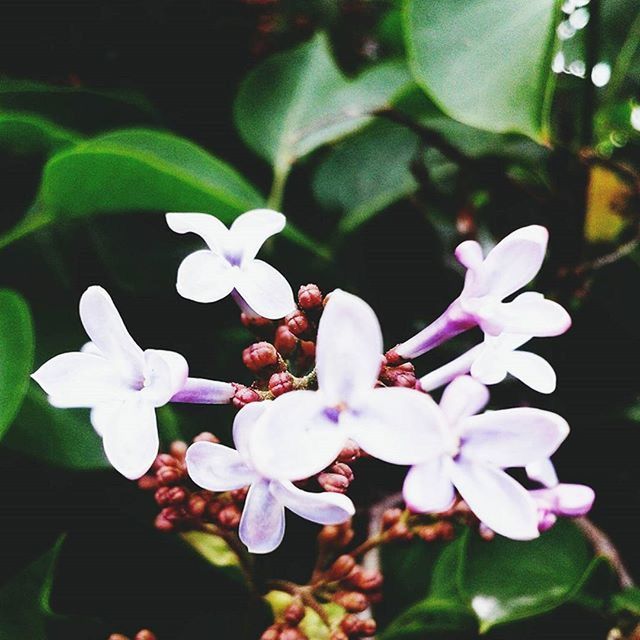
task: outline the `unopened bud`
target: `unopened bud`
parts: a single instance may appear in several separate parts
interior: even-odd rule
[[[198,494],[194,494],[189,497],[187,508],[188,513],[194,517],[201,517],[204,513],[207,507],[208,502],[202,495]]]
[[[302,337],[306,335],[310,328],[309,320],[304,312],[299,310],[296,310],[287,316],[285,319],[286,324],[291,333],[298,337]]]
[[[315,358],[316,352],[316,346],[314,342],[306,340],[302,340],[299,345],[301,354],[304,358],[311,360],[311,359]]]
[[[403,512],[400,508],[391,508],[384,511],[382,518],[382,526],[383,530],[387,530],[399,522],[402,518]]]
[[[145,475],[138,479],[138,487],[142,490],[148,491],[156,489],[159,486],[155,477],[150,475]]]
[[[291,332],[286,324],[284,325],[280,325],[276,330],[274,340],[274,345],[276,349],[282,356],[287,357],[293,353],[299,341],[296,335]]]
[[[374,619],[368,619],[366,620],[361,620],[360,622],[358,631],[360,636],[367,638],[375,635],[377,630],[377,625]]]
[[[173,456],[167,453],[163,453],[158,455],[154,461],[152,468],[156,470],[162,467],[167,466],[173,466],[177,467],[179,463]]]
[[[156,479],[160,485],[170,485],[175,484],[180,481],[182,477],[182,473],[177,467],[171,466],[162,466],[156,473]]]
[[[281,631],[280,636],[280,640],[308,640],[306,635],[297,627],[286,627]]]
[[[257,391],[251,388],[237,384],[235,393],[232,402],[235,408],[240,409],[250,403],[260,401],[261,397]]]
[[[294,627],[298,625],[303,619],[305,615],[305,608],[301,601],[295,599],[284,611],[283,617],[287,624]]]
[[[350,637],[354,635],[359,632],[360,626],[360,620],[356,615],[352,614],[347,614],[342,620],[340,624],[341,630]]]
[[[358,566],[351,572],[347,578],[347,582],[354,587],[363,591],[372,591],[381,588],[383,581],[382,575],[379,570],[371,569],[365,569]]]
[[[219,438],[210,432],[202,432],[193,438],[193,442],[208,442],[216,444],[220,443]]]
[[[164,517],[165,516],[161,513],[156,516],[154,523],[155,528],[160,531],[167,533],[173,531],[175,527],[174,523]]]
[[[361,454],[361,451],[358,445],[353,441],[349,440],[343,448],[338,456],[337,461],[347,463],[352,462],[359,458]]]
[[[272,325],[272,321],[268,319],[261,316],[256,316],[247,314],[242,312],[240,316],[241,322],[247,328],[261,331],[271,326]]]
[[[220,525],[226,528],[232,529],[238,526],[241,518],[241,513],[236,505],[227,505],[221,509],[217,515],[217,519]]]
[[[176,440],[171,443],[170,448],[170,453],[173,457],[179,461],[184,460],[188,446],[186,442],[180,440]]]
[[[149,630],[148,629],[144,629],[140,631],[134,636],[134,640],[156,640],[156,635]]]
[[[349,480],[344,476],[339,474],[323,472],[319,474],[317,479],[319,484],[324,491],[335,493],[346,493],[350,484]]]
[[[178,505],[183,503],[186,499],[187,495],[186,491],[181,487],[176,486],[172,487],[163,487],[168,489],[165,500],[165,505]]]
[[[244,350],[242,354],[242,359],[245,366],[254,373],[259,373],[266,368],[274,366],[278,363],[278,354],[275,348],[272,344],[263,341],[251,345]]]
[[[298,293],[298,302],[300,307],[305,310],[317,308],[322,306],[323,298],[322,294],[318,286],[314,284],[308,284],[300,287]]]
[[[245,487],[231,491],[231,497],[233,501],[237,504],[242,504],[245,500],[248,493],[248,487]]]
[[[281,629],[280,625],[272,625],[264,631],[259,640],[280,640],[280,633]]]
[[[348,546],[352,541],[355,534],[354,534],[350,521],[339,525],[327,525],[322,528],[318,536],[318,540],[320,545],[339,549]]]
[[[494,531],[482,523],[479,523],[479,533],[482,538],[486,541],[490,541],[494,539],[495,535],[496,535]]]
[[[349,640],[349,638],[343,631],[339,629],[332,632],[330,636],[330,640]]]
[[[336,603],[343,607],[348,613],[359,613],[366,610],[369,605],[368,599],[364,594],[357,591],[339,591],[334,594],[333,599]]]
[[[416,384],[416,378],[414,366],[410,363],[405,363],[401,365],[393,367],[383,367],[380,376],[380,380],[387,386],[415,388]]]
[[[271,392],[276,397],[293,390],[294,386],[294,378],[289,372],[281,372],[279,373],[275,373],[270,377],[268,385]]]
[[[388,351],[387,352],[384,357],[388,366],[398,366],[404,363],[405,359],[397,353],[395,346],[394,348]]]
[[[414,536],[406,523],[400,521],[390,527],[387,533],[389,540],[409,540]]]
[[[356,565],[356,562],[354,558],[347,554],[345,554],[338,557],[331,566],[328,572],[328,579],[338,581],[344,579],[349,575]]]

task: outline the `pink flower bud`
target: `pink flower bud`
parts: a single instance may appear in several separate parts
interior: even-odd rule
[[[293,390],[294,386],[294,378],[289,372],[281,372],[279,373],[274,373],[269,380],[269,389],[274,396],[276,397]]]
[[[345,493],[350,485],[349,480],[344,476],[339,474],[322,472],[318,476],[318,482],[324,491],[335,493]]]
[[[300,287],[298,294],[298,302],[300,307],[305,310],[317,308],[322,306],[323,298],[322,294],[318,286],[314,284],[308,284]]]
[[[303,311],[297,310],[287,316],[285,319],[287,326],[291,333],[298,337],[302,337],[308,333],[310,326],[307,316]]]
[[[357,591],[338,591],[333,595],[333,600],[347,611],[351,613],[359,613],[367,609],[369,602],[367,598],[364,594]]]
[[[278,362],[278,354],[275,348],[272,344],[263,341],[251,345],[244,350],[242,356],[243,363],[248,369],[254,373],[258,373],[268,367],[275,366]]]
[[[235,408],[240,409],[247,404],[261,400],[260,394],[254,389],[241,385],[236,385],[236,391],[232,402]]]
[[[202,432],[193,438],[193,442],[208,442],[216,444],[221,441],[213,434],[209,432]]]
[[[293,353],[298,343],[299,339],[289,329],[287,325],[280,325],[276,330],[274,341],[274,345],[276,349],[282,356],[287,357]]]

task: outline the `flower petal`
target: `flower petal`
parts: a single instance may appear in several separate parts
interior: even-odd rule
[[[270,265],[260,260],[251,260],[244,263],[237,274],[235,286],[238,292],[246,302],[258,315],[271,319],[279,319],[291,313],[296,307],[291,287],[282,274]]]
[[[429,461],[413,466],[409,471],[405,479],[403,487],[403,496],[407,505],[412,511],[421,513],[446,511],[455,499],[455,492],[449,476],[449,465],[450,459],[444,456],[440,456]]]
[[[473,378],[485,385],[492,385],[501,382],[507,376],[507,371],[504,359],[501,354],[492,349],[482,347],[470,368],[470,373]]]
[[[254,471],[248,468],[237,451],[223,445],[214,443],[201,441],[193,443],[188,449],[186,455],[187,470],[191,478],[197,485],[210,491],[228,491],[238,489],[247,486],[256,481],[259,477]]]
[[[528,478],[534,481],[538,482],[546,487],[553,487],[559,484],[559,480],[552,461],[548,458],[544,458],[527,464],[525,468]]]
[[[496,533],[517,540],[527,540],[539,537],[537,504],[525,489],[504,472],[479,463],[460,458],[451,466],[451,478],[462,497],[479,520]]]
[[[566,484],[562,483],[550,489],[542,489],[534,490],[530,492],[534,499],[538,500],[545,504],[554,514],[570,517],[577,517],[585,515],[591,510],[595,497],[595,493],[592,488],[585,485],[573,484]]]
[[[483,344],[473,347],[450,362],[430,372],[419,379],[419,388],[425,391],[431,391],[447,384],[459,376],[469,373],[472,366],[483,350]]]
[[[110,361],[101,356],[88,353],[71,352],[58,355],[43,364],[32,376],[49,396],[49,400],[52,405],[61,408],[84,407],[92,407],[99,403],[119,398],[130,393],[130,388],[126,384],[120,372],[116,370]]]
[[[569,426],[561,416],[548,411],[527,407],[515,408],[488,412],[466,418],[459,424],[459,432],[462,442],[462,450],[466,458],[473,458],[501,468],[526,466],[528,464],[551,456],[569,433]]]
[[[159,442],[154,407],[139,394],[134,394],[128,399],[122,402],[119,408],[113,412],[113,419],[103,433],[103,444],[106,455],[113,467],[128,479],[133,480],[142,476],[151,466],[158,452]]]
[[[399,387],[373,389],[367,394],[362,396],[358,405],[351,411],[343,411],[339,421],[344,424],[350,437],[369,454],[384,461],[395,464],[413,464],[427,460],[440,454],[445,446],[446,426],[440,410],[431,397],[418,391]]]
[[[287,480],[298,480],[309,477],[325,468],[334,461],[347,440],[347,432],[340,423],[330,418],[325,412],[325,404],[321,393],[312,391],[293,391],[280,396],[273,401],[256,424],[251,437],[250,447],[251,459],[254,466],[261,474],[272,479]]]
[[[480,277],[483,294],[487,294],[501,300],[528,284],[536,275],[540,269],[545,256],[548,239],[548,230],[540,225],[531,225],[519,229],[508,235],[493,248],[486,257],[480,269]]]
[[[108,293],[100,286],[91,286],[85,291],[80,300],[79,307],[80,318],[88,336],[104,357],[110,360],[132,381],[139,380],[142,375],[144,360],[142,349],[135,342],[127,330],[120,315]]]
[[[271,405],[271,402],[263,401],[249,403],[242,407],[235,417],[233,424],[233,439],[236,448],[245,461],[249,461],[251,452],[250,445],[253,433],[258,420]]]
[[[96,432],[99,436],[103,437],[108,430],[110,425],[115,421],[117,415],[121,408],[123,401],[122,399],[99,403],[90,410],[90,421]]]
[[[215,302],[230,294],[234,287],[237,272],[225,259],[208,250],[200,250],[191,254],[184,259],[178,270],[176,287],[179,294],[183,297],[197,302],[206,303]]]
[[[335,290],[330,295],[319,324],[318,330],[316,356],[316,368],[319,387],[327,397],[330,404],[348,402],[362,391],[367,391],[373,388],[379,376],[382,360],[383,341],[379,322],[372,308],[360,298],[341,290]]]
[[[231,401],[235,393],[235,389],[233,385],[229,383],[199,378],[187,378],[183,386],[171,397],[171,402],[177,402],[199,404],[225,404]]]
[[[194,233],[200,236],[206,243],[210,250],[223,257],[226,243],[229,235],[229,231],[225,225],[218,219],[212,215],[204,213],[167,213],[166,218],[168,226],[175,232],[181,234]]]
[[[489,400],[489,391],[484,385],[469,376],[460,376],[452,381],[445,389],[440,401],[440,408],[447,420],[450,426],[454,426],[461,420],[476,413],[484,408]]]
[[[178,390],[183,387],[187,379],[188,367],[186,360],[181,355],[174,352],[149,349],[144,352],[145,359],[144,378],[144,386],[141,391],[157,408],[167,403]]]
[[[546,299],[542,294],[535,292],[526,292],[516,297],[512,302],[500,305],[497,314],[500,322],[507,333],[521,333],[539,337],[547,337],[559,335],[567,331],[571,325],[571,318],[565,309],[556,302]]]
[[[556,387],[556,375],[554,370],[550,364],[543,358],[535,353],[515,351],[508,354],[506,358],[507,371],[513,376],[525,384],[538,392],[548,394],[553,392]]]
[[[262,479],[253,483],[250,488],[246,499],[239,527],[239,537],[251,553],[262,554],[269,553],[279,546],[284,536],[285,526],[285,519],[284,508],[270,491],[270,481]]]
[[[355,508],[351,500],[345,495],[330,492],[314,493],[304,491],[296,487],[290,482],[272,481],[270,487],[272,493],[281,504],[301,517],[316,523],[325,525],[345,523],[355,514]]]
[[[283,230],[286,224],[286,217],[281,213],[267,209],[256,209],[244,213],[235,219],[230,228],[229,238],[227,244],[227,250],[231,249],[233,253],[239,254],[243,263],[253,260],[266,240],[275,234]]]

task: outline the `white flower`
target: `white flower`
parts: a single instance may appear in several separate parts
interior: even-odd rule
[[[413,358],[426,352],[452,337],[477,325],[488,335],[496,336],[504,332],[539,337],[555,336],[565,332],[570,326],[571,320],[565,309],[560,305],[535,292],[524,292],[508,303],[503,300],[522,288],[533,279],[540,269],[545,255],[548,238],[548,231],[542,226],[532,225],[514,231],[497,244],[484,259],[481,246],[475,241],[465,241],[457,247],[455,254],[460,263],[467,268],[463,290],[459,296],[440,317],[413,337],[396,347],[397,354],[405,358]]]
[[[390,463],[410,464],[416,461],[416,452],[437,448],[442,442],[443,436],[437,405],[429,396],[415,390],[404,388],[375,388],[382,362],[382,335],[375,313],[362,299],[337,289],[331,294],[319,323],[316,356],[318,391],[293,391],[276,398],[258,423],[252,441],[252,457],[256,468],[269,477],[291,480],[306,478],[322,470],[334,460],[350,438],[368,453]]]
[[[446,451],[434,458],[432,451],[425,451],[425,461],[412,467],[406,478],[403,489],[404,498],[411,509],[420,512],[436,512],[446,510],[454,500],[456,489],[481,522],[497,533],[515,539],[524,540],[538,537],[538,517],[536,503],[527,491],[502,470],[511,467],[522,467],[550,456],[567,436],[570,429],[565,420],[554,413],[532,408],[518,408],[486,412],[480,415],[474,415],[486,405],[489,396],[487,388],[467,375],[456,379],[445,389],[440,404],[441,419],[448,424],[449,434]]]
[[[229,229],[219,220],[212,215],[201,213],[170,213],[166,215],[167,225],[177,233],[196,233],[206,242],[208,249],[196,251],[184,259],[178,270],[177,289],[181,296],[201,303],[216,302],[231,293],[243,310],[251,314],[273,319],[284,317],[295,309],[293,293],[286,279],[273,267],[255,257],[266,240],[283,229],[287,221],[283,214],[266,209],[257,209],[242,214],[234,221]]]
[[[127,478],[135,479],[143,475],[153,463],[158,451],[158,438],[155,410],[172,400],[211,403],[227,403],[233,395],[233,387],[227,383],[189,378],[187,361],[178,353],[162,350],[142,350],[130,336],[109,294],[102,287],[92,286],[87,289],[81,298],[79,308],[81,321],[91,341],[81,351],[60,354],[42,365],[32,376],[48,395],[51,405],[62,408],[91,408],[91,423],[103,440],[105,452],[112,465]]]
[[[552,393],[556,387],[556,374],[550,364],[540,356],[530,352],[517,350],[530,340],[531,336],[520,334],[503,333],[496,337],[485,335],[484,342],[470,349],[459,357],[422,377],[419,381],[420,387],[425,391],[431,391],[448,383],[456,377],[468,373],[477,380],[487,385],[498,384],[509,374],[540,393]]]
[[[349,498],[341,494],[325,492],[321,493],[306,492],[294,486],[291,482],[270,479],[256,471],[251,460],[249,443],[258,418],[268,409],[269,402],[257,402],[246,405],[236,416],[233,428],[235,450],[224,445],[207,442],[196,442],[187,449],[186,461],[189,474],[196,484],[210,491],[229,491],[250,485],[239,526],[239,537],[252,553],[268,553],[277,548],[283,539],[285,527],[285,507],[304,518],[323,525],[344,523],[356,513],[354,506]]]

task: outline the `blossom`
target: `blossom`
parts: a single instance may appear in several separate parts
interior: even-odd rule
[[[397,464],[411,464],[416,461],[416,451],[434,450],[444,441],[437,405],[429,396],[413,389],[403,388],[375,388],[382,363],[382,335],[378,321],[371,307],[358,297],[337,289],[330,295],[319,324],[316,355],[317,391],[305,390],[291,391],[276,398],[257,424],[251,444],[255,467],[270,477],[291,480],[306,478],[322,470],[334,461],[350,438],[368,453],[382,460]]]
[[[253,463],[249,444],[257,422],[267,409],[269,402],[257,402],[244,406],[236,416],[233,427],[233,438],[236,449],[208,442],[196,442],[187,449],[186,460],[189,475],[196,484],[210,491],[227,491],[250,486],[239,525],[239,537],[252,553],[269,553],[279,546],[283,538],[285,529],[285,507],[304,518],[323,525],[344,523],[355,514],[354,505],[348,497],[337,493],[312,493],[301,490],[290,482],[266,477],[256,470]]]
[[[456,377],[467,373],[483,384],[490,385],[502,382],[508,373],[540,393],[552,393],[556,386],[556,374],[550,364],[542,357],[530,352],[517,350],[533,337],[521,334],[503,333],[496,337],[487,334],[483,342],[470,349],[459,357],[419,379],[420,388],[428,392],[448,383]]]
[[[106,455],[113,466],[128,479],[136,479],[147,471],[156,457],[159,446],[155,410],[172,400],[207,403],[227,403],[235,392],[231,384],[188,377],[188,364],[182,355],[171,351],[148,349],[143,351],[130,336],[109,294],[100,286],[91,286],[81,297],[79,308],[81,321],[91,341],[78,352],[64,353],[56,356],[41,366],[32,376],[48,395],[51,405],[62,408],[91,408],[91,423],[102,438]]]
[[[548,238],[548,231],[543,226],[533,225],[515,230],[500,242],[483,258],[482,247],[475,241],[465,241],[458,246],[455,253],[457,259],[467,270],[462,292],[438,319],[411,338],[394,348],[398,355],[405,358],[412,358],[427,352],[448,339],[475,326],[479,326],[485,334],[496,336],[504,332],[539,337],[555,336],[565,332],[572,322],[565,308],[535,292],[524,292],[508,303],[503,300],[521,289],[535,277],[541,266],[545,255]]]
[[[533,408],[515,408],[475,414],[486,406],[489,396],[487,388],[469,376],[460,376],[445,388],[439,407],[442,421],[448,425],[448,436],[445,450],[434,459],[432,451],[424,451],[425,460],[411,468],[404,482],[403,492],[406,503],[413,510],[419,512],[436,512],[446,510],[453,502],[456,489],[481,522],[497,533],[515,539],[531,539],[538,536],[538,519],[536,503],[527,491],[503,470],[512,467],[521,467],[550,456],[568,435],[569,427],[564,419],[553,413]]]
[[[287,221],[283,214],[266,209],[255,209],[238,216],[229,229],[214,216],[203,213],[167,213],[166,218],[168,226],[177,233],[195,233],[205,241],[209,249],[196,251],[184,259],[178,270],[176,287],[180,295],[191,300],[204,303],[217,301],[231,294],[244,312],[272,319],[284,317],[296,308],[291,287],[283,276],[272,266],[255,257],[266,240],[283,229]]]

